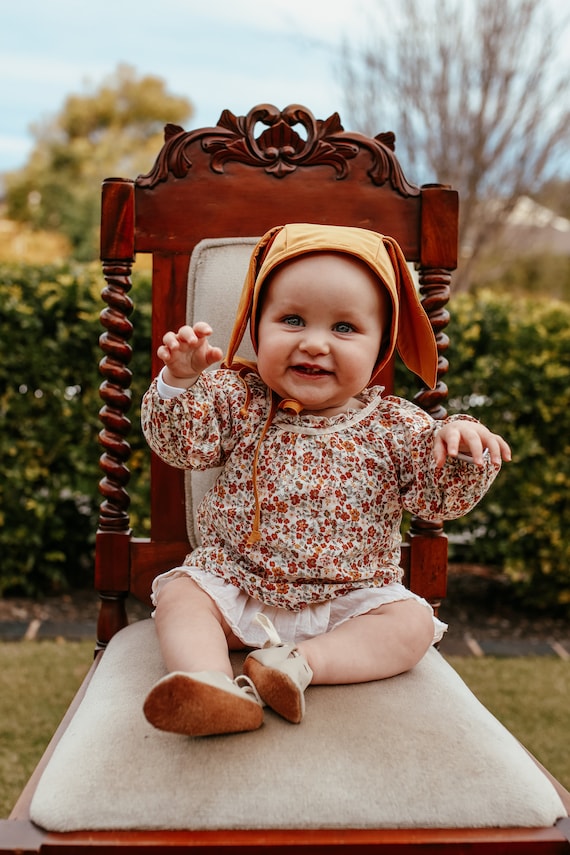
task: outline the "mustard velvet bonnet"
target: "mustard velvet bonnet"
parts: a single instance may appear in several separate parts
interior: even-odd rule
[[[237,314],[224,364],[236,368],[246,364],[235,357],[249,322],[252,344],[257,353],[257,314],[262,287],[270,274],[278,266],[304,254],[318,252],[339,252],[356,257],[368,265],[388,291],[392,308],[391,327],[387,346],[383,348],[368,385],[374,385],[381,371],[397,349],[405,365],[431,388],[436,385],[438,355],[434,333],[429,320],[421,304],[401,249],[394,239],[369,230],[353,227],[297,223],[273,228],[262,237],[253,251],[243,288]]]

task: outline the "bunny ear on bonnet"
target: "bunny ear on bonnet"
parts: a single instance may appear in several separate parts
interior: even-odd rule
[[[371,268],[388,292],[392,306],[392,318],[389,338],[370,379],[369,385],[373,385],[382,369],[388,362],[396,348],[407,367],[421,378],[430,389],[437,383],[438,352],[433,329],[420,301],[401,249],[394,239],[369,230],[350,227],[298,223],[273,228],[264,235],[254,249],[247,272],[224,365],[238,369],[244,367],[255,369],[255,365],[235,356],[249,324],[252,343],[257,352],[256,319],[260,293],[264,282],[272,271],[281,264],[305,254],[316,252],[339,252],[359,258]]]
[[[372,380],[377,376],[392,354],[395,347],[407,368],[421,378],[428,388],[433,389],[437,383],[438,351],[434,332],[429,319],[421,303],[414,283],[401,248],[395,240],[383,235],[382,240],[395,274],[395,283],[399,307],[397,324],[393,325],[393,332],[388,355],[384,354],[381,362],[375,369]]]

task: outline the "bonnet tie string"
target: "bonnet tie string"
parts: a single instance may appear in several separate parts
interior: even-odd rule
[[[286,399],[278,401],[272,392],[271,407],[256,447],[252,467],[252,477],[255,508],[253,526],[247,541],[247,545],[253,545],[261,540],[260,524],[261,520],[261,513],[258,489],[258,464],[260,449],[269,429],[278,410],[282,410],[297,415],[302,411],[303,407],[299,402],[293,399]],[[245,408],[250,401],[246,401]]]
[[[261,540],[260,523],[261,514],[258,490],[258,461],[261,446],[278,409],[279,405],[272,392],[271,407],[255,449],[252,467],[252,477],[255,508],[253,526],[247,541],[247,545],[253,545]]]

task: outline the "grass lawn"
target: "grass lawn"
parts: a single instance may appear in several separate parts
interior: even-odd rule
[[[0,818],[7,817],[19,793],[34,767],[91,663],[93,646],[92,642],[43,642],[0,643]],[[449,657],[451,663],[479,698],[566,787],[570,789],[570,744],[568,737],[570,718],[570,663],[555,658],[485,659]]]
[[[0,643],[0,818],[6,818],[19,794],[45,748],[93,660],[93,642],[24,642]]]

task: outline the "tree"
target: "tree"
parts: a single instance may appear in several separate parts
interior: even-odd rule
[[[500,225],[522,195],[534,195],[542,183],[556,172],[557,162],[570,142],[570,62],[559,49],[567,22],[555,21],[545,0],[402,0],[398,6],[378,0],[378,18],[369,22],[367,41],[363,44],[344,44],[341,77],[349,119],[368,134],[390,129],[396,132],[398,155],[409,173],[454,186],[460,193],[460,239],[463,259],[455,280],[457,290],[468,288],[475,263],[499,232]]]
[[[547,181],[536,193],[535,198],[539,203],[547,207],[560,216],[570,220],[570,178],[562,179],[553,177]]]
[[[33,128],[35,144],[27,163],[22,169],[7,176],[7,208],[9,217],[42,228],[61,232],[69,238],[75,256],[80,259],[95,258],[98,252],[97,242],[100,202],[100,188],[102,179],[115,175],[130,177],[148,171],[161,144],[163,127],[167,122],[184,123],[192,114],[192,106],[186,98],[169,94],[160,78],[152,76],[139,77],[131,66],[121,65],[98,87],[67,98],[60,113],[48,121]]]

